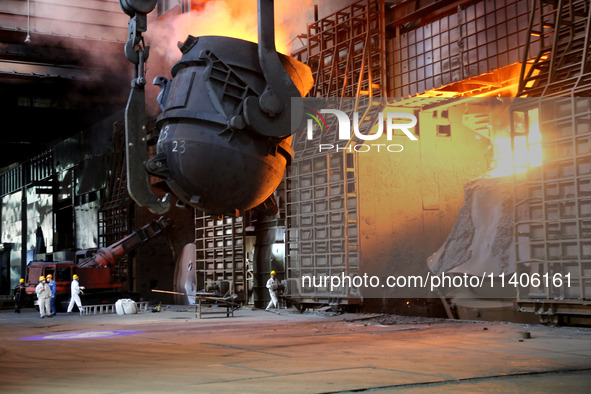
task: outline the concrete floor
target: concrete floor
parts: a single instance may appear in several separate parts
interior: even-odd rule
[[[426,319],[400,318],[398,324],[382,325],[368,315],[327,316],[283,310],[279,314],[247,309],[238,310],[233,318],[216,315],[197,320],[190,309],[176,307],[157,313],[143,313],[135,315],[99,315],[93,316],[63,315],[43,319],[31,308],[18,315],[7,309],[0,312],[0,393],[46,392],[129,393],[179,392],[183,393],[292,392],[395,391],[423,393],[445,392],[588,392],[591,388],[591,329],[483,322],[433,321]],[[21,340],[30,336],[67,335],[81,331],[101,331],[81,339],[59,340]],[[111,330],[136,330],[141,332],[126,336],[100,337]],[[532,338],[519,342],[516,335],[521,331],[530,331]]]

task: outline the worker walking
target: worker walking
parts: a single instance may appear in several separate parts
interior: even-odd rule
[[[20,313],[20,311],[25,303],[26,294],[26,290],[24,282],[24,279],[21,278],[18,285],[13,289],[14,305],[15,310],[13,311],[16,313]]]
[[[74,274],[73,279],[71,285],[71,299],[67,310],[68,314],[72,312],[74,304],[75,303],[81,312],[83,308],[80,298],[80,294],[83,294],[84,287],[79,285],[78,279],[79,279],[78,275]]]
[[[44,276],[39,277],[39,283],[36,288],[36,292],[39,304],[40,318],[44,318],[50,315],[50,301],[51,291],[48,285]]]
[[[52,275],[48,274],[46,278],[47,278],[49,288],[51,293],[50,300],[50,313],[49,317],[52,317],[56,315],[56,307],[55,303],[56,299],[57,287]]]
[[[276,278],[276,273],[273,269],[270,274],[272,276],[268,280],[266,286],[269,290],[269,292],[271,299],[265,311],[269,311],[271,307],[278,308],[279,302],[278,295],[278,291],[280,283]]]

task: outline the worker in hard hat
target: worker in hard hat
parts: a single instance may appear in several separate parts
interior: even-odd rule
[[[271,307],[278,308],[279,303],[278,294],[279,287],[280,283],[276,278],[276,273],[273,269],[270,274],[272,276],[268,280],[266,286],[269,290],[269,292],[271,299],[265,311],[269,311]]]
[[[51,291],[48,285],[44,276],[40,276],[39,279],[39,283],[36,287],[36,292],[39,304],[40,318],[50,317],[50,301]]]
[[[52,317],[56,315],[56,306],[55,304],[57,291],[57,287],[52,275],[53,274],[48,274],[46,277],[51,294],[50,299],[50,313],[49,317]]]
[[[79,279],[78,275],[74,274],[73,279],[71,283],[71,299],[67,311],[69,313],[71,313],[75,302],[80,312],[83,308],[80,297],[80,294],[83,294],[84,286],[80,286],[78,279]]]
[[[16,313],[20,313],[20,311],[25,303],[26,295],[26,290],[25,283],[24,279],[21,278],[18,285],[17,284],[13,290],[14,304],[15,311],[14,309],[15,314]]]

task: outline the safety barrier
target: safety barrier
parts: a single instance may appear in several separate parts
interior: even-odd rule
[[[101,304],[97,305],[87,305],[83,306],[81,312],[80,310],[80,315],[90,315],[105,314],[116,313],[115,304]],[[148,311],[148,307],[149,301],[141,301],[136,303],[138,312],[144,312]]]

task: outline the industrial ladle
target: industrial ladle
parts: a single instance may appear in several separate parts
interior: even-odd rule
[[[157,1],[120,0],[121,7],[130,17],[125,53],[128,60],[134,64],[134,75],[125,115],[128,190],[130,195],[138,205],[147,207],[154,213],[162,214],[171,207],[167,198],[159,199],[149,187],[148,173],[165,179],[168,186],[183,203],[215,215],[237,215],[256,207],[271,215],[277,214],[278,209],[273,193],[281,181],[285,168],[291,157],[291,135],[302,125],[303,105],[292,105],[291,99],[305,96],[314,83],[309,68],[296,60],[277,53],[274,36],[274,0],[258,0],[258,45],[238,39],[217,36],[189,37],[179,45],[183,58],[172,67],[173,80],[158,76],[153,82],[161,88],[157,101],[163,111],[158,118],[159,137],[156,156],[147,160],[145,93],[145,64],[149,55],[149,47],[145,45],[142,35],[147,29],[147,14],[153,10]]]

